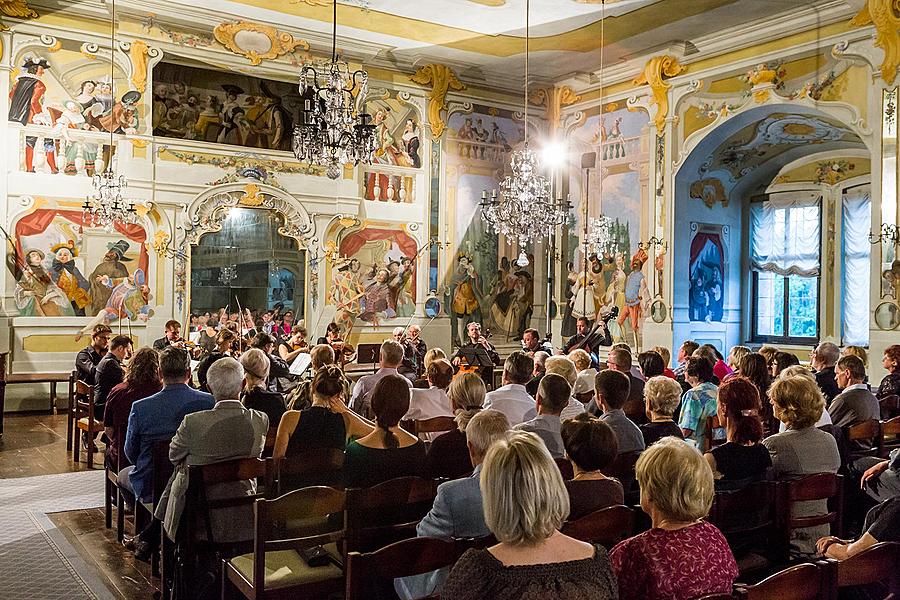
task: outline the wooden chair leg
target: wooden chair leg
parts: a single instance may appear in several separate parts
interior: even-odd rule
[[[88,435],[88,448],[86,452],[87,454],[87,466],[88,470],[93,470],[93,456],[94,452],[93,443],[93,435],[92,433]]]
[[[50,384],[50,408],[51,414],[57,414],[57,382],[53,381]]]
[[[112,508],[111,495],[113,492],[112,487],[112,483],[108,475],[104,472],[105,486],[105,496],[104,500],[105,518],[105,528],[109,530],[112,526]]]
[[[81,440],[80,438],[82,434],[80,428],[76,427],[74,431],[73,448],[72,447],[73,457],[73,462],[77,465],[80,461],[80,454]]]
[[[67,452],[72,450],[72,445],[74,422],[73,418],[74,412],[74,392],[72,388],[72,384],[70,379],[70,385],[66,418],[67,422],[66,447]]]
[[[117,540],[120,544],[124,539],[125,514],[125,509],[124,496],[118,488],[117,485],[117,521],[116,525],[117,531]]]

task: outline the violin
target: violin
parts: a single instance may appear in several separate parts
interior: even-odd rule
[[[356,350],[353,345],[350,344],[339,339],[335,339],[330,342],[330,344],[335,353],[336,359],[339,361],[342,368],[346,363],[350,363],[356,361]]]

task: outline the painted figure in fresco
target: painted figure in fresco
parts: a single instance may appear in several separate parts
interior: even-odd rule
[[[66,100],[64,104],[64,109],[56,120],[56,128],[60,132],[64,147],[65,164],[64,171],[66,175],[77,175],[76,159],[81,153],[87,175],[93,177],[95,170],[95,164],[97,156],[97,144],[72,139],[69,134],[70,130],[87,130],[92,129],[83,114],[82,104],[74,100]]]
[[[217,126],[221,124],[221,119],[222,109],[219,97],[213,94],[211,94],[206,97],[193,132],[189,132],[189,139],[199,139],[205,141],[212,141],[207,138],[207,133],[210,126],[215,124]]]
[[[470,257],[465,254],[460,254],[457,260],[457,267],[451,278],[450,286],[451,294],[450,308],[456,319],[456,325],[453,333],[456,340],[466,339],[465,332],[467,325],[471,322],[479,320],[480,308],[478,300],[479,287],[478,276]]]
[[[516,332],[516,339],[520,339],[524,336],[524,331],[529,328],[531,318],[533,313],[534,297],[534,279],[532,274],[526,270],[521,270],[516,273],[517,278],[521,283],[523,293],[518,299],[517,311],[518,325]],[[535,264],[532,255],[530,265]]]
[[[563,297],[565,301],[560,304],[565,306],[563,318],[561,326],[561,336],[568,337],[575,335],[576,331],[576,318],[573,313],[574,286],[577,280],[578,273],[574,270],[574,262],[570,261],[566,264],[567,272]]]
[[[359,260],[342,258],[335,264],[335,267],[329,301],[335,305],[336,309],[334,320],[345,331],[349,331],[353,324],[354,319],[361,313],[360,299],[365,296],[365,291],[359,281],[358,276],[361,266]]]
[[[380,164],[387,164],[404,166],[408,166],[401,150],[396,144],[394,139],[390,132],[388,120],[388,109],[384,108],[378,108],[373,118],[373,122],[376,128],[376,132],[377,148],[375,154],[376,161]]]
[[[421,168],[421,158],[419,152],[420,141],[419,140],[419,130],[418,126],[413,119],[407,119],[405,129],[402,138],[404,145],[406,155],[412,167],[417,168]]]
[[[379,317],[388,318],[392,318],[397,315],[390,305],[390,296],[391,292],[388,282],[390,275],[388,268],[380,267],[375,270],[374,278],[369,279],[365,285],[365,303],[364,312],[360,315],[360,319],[371,322],[377,326]]]
[[[153,91],[151,124],[154,130],[161,128],[167,119],[168,111],[168,103],[169,89],[166,84],[157,84]]]
[[[125,255],[129,248],[129,243],[122,239],[107,244],[107,251],[102,260],[89,276],[91,301],[90,306],[90,314],[95,314],[104,309],[112,293],[112,288],[130,275],[123,262],[130,261]]]
[[[620,330],[628,317],[634,337],[634,348],[639,350],[639,330],[643,312],[649,300],[649,294],[645,277],[642,271],[643,266],[648,257],[644,249],[639,249],[631,261],[631,271],[626,278],[625,289],[625,304],[624,309],[617,319]]]
[[[148,305],[151,298],[149,287],[146,283],[146,275],[142,269],[136,269],[134,275],[126,278],[113,288],[105,307],[79,332],[76,341],[86,334],[90,333],[97,324],[103,323],[108,325],[118,319],[127,319],[131,321],[145,322],[154,314]]]
[[[389,284],[391,288],[391,296],[393,305],[397,316],[402,317],[411,317],[415,310],[415,304],[412,297],[412,263],[410,257],[402,256],[399,262],[393,261],[388,265],[390,272],[390,277]]]
[[[595,295],[593,290],[594,282],[590,275],[582,272],[576,276],[574,285],[572,287],[572,297],[570,302],[571,314],[576,320],[583,317],[592,322],[596,317],[596,310]]]
[[[75,314],[65,294],[52,280],[43,265],[45,254],[40,250],[34,249],[27,252],[25,256],[25,267],[14,291],[14,300],[21,316],[67,316]]]
[[[122,96],[121,101],[115,103],[109,112],[100,117],[100,123],[103,130],[109,132],[121,134],[135,134],[138,126],[138,119],[136,111],[136,105],[141,97],[141,93],[133,90],[127,92]]]
[[[235,143],[239,145],[243,143],[240,132],[238,130],[238,124],[242,119],[245,112],[244,108],[238,103],[238,97],[245,92],[243,89],[237,86],[230,84],[222,84],[226,97],[221,109],[220,118],[222,126],[216,141],[219,143]]]
[[[85,308],[90,304],[90,297],[88,293],[90,288],[89,284],[75,264],[73,259],[78,255],[73,239],[67,242],[59,243],[51,247],[51,251],[54,255],[50,271],[51,280],[63,291],[70,302],[75,315],[80,316],[85,316]]]
[[[43,100],[46,90],[46,85],[41,81],[44,71],[50,67],[46,59],[29,57],[21,66],[26,71],[17,77],[16,81],[13,85],[9,96],[10,100],[8,116],[8,120],[26,125],[39,123],[34,118],[43,113]],[[55,160],[56,148],[54,139],[46,137],[43,142],[47,164],[53,174],[58,172]],[[26,172],[34,172],[34,151],[37,141],[37,136],[26,136],[25,159]]]
[[[260,137],[260,147],[276,150],[291,150],[291,134],[293,130],[293,124],[291,116],[282,103],[282,98],[271,89],[265,81],[260,81],[260,89],[265,96],[263,112],[253,121],[257,133]]]

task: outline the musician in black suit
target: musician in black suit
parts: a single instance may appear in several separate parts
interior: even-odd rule
[[[592,328],[591,323],[586,317],[579,317],[576,324],[577,330],[577,334],[569,339],[562,349],[562,354],[567,354],[572,350],[578,348],[584,349],[590,354],[594,356],[598,354],[600,346],[612,346],[612,338],[606,323],[610,319],[614,318],[611,313],[597,322],[596,329]]]
[[[530,328],[524,331],[522,339],[523,352],[534,358],[534,353],[538,351],[542,351],[552,355],[553,353],[552,345],[547,341],[540,339],[540,335],[536,329]]]
[[[494,346],[482,334],[481,325],[476,322],[470,322],[467,326],[467,332],[469,340],[466,344],[462,345],[452,357],[452,364],[457,367],[462,363],[462,359],[477,354],[484,354],[490,359],[494,366],[500,365],[500,358]],[[493,386],[493,367],[485,365],[479,368],[479,373],[490,390]]]

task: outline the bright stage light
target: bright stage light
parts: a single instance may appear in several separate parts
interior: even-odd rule
[[[559,142],[551,142],[543,146],[541,153],[542,164],[546,167],[555,169],[564,165],[567,158],[567,149],[565,145]]]

